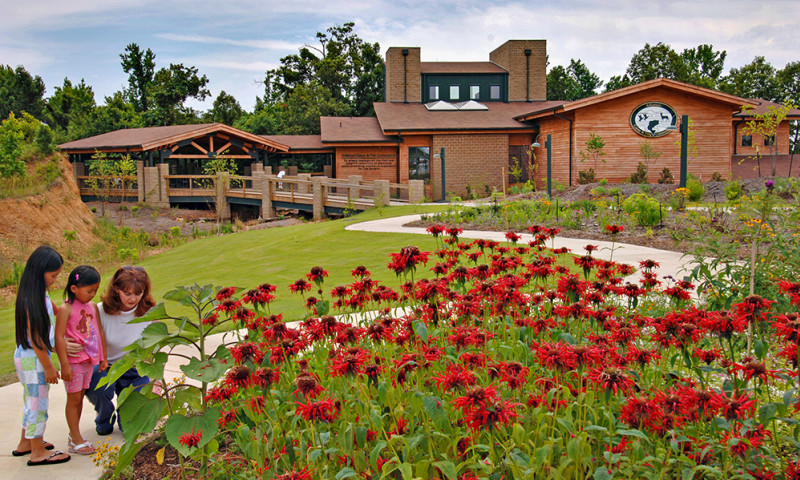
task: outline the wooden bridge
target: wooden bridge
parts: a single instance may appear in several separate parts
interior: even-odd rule
[[[250,176],[234,176],[223,173],[214,176],[204,175],[141,175],[124,180],[116,178],[76,176],[83,200],[104,196],[112,200],[125,201],[146,201],[162,206],[184,203],[202,203],[215,206],[222,218],[230,218],[230,205],[249,205],[259,207],[262,218],[275,217],[275,209],[293,209],[311,212],[316,220],[329,215],[341,215],[348,211],[363,211],[379,205],[414,203],[422,201],[424,194],[424,183],[412,180],[409,184],[398,184],[383,180],[365,182],[358,176],[340,179],[304,174],[280,178],[262,173]]]

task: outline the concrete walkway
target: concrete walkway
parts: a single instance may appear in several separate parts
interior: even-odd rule
[[[619,243],[614,243],[613,260],[617,262],[629,264],[638,269],[640,261],[651,259],[658,262],[660,266],[655,271],[659,277],[670,276],[676,279],[680,279],[689,274],[694,265],[683,253],[663,250],[635,245]],[[346,227],[347,230],[387,233],[407,233],[429,235],[423,227],[404,227],[404,225],[420,219],[422,215],[408,215],[353,224]],[[565,247],[570,249],[573,254],[581,255],[585,254],[584,246],[590,244],[598,246],[599,250],[591,254],[596,258],[610,260],[612,243],[608,241],[591,240],[567,238],[556,236],[555,242],[548,241],[547,246],[557,248]],[[481,238],[506,243],[505,232],[501,232],[470,230],[464,230],[460,237],[471,239]],[[519,243],[525,245],[532,240],[532,235],[525,233]],[[631,277],[631,281],[638,281],[640,275],[638,272]]]
[[[27,457],[13,457],[10,452],[15,449],[19,438],[22,412],[22,388],[18,382],[0,388],[0,429],[4,434],[0,442],[0,478],[25,478],[29,476],[51,476],[60,480],[83,480],[100,478],[102,470],[94,466],[90,456],[72,455],[72,460],[66,463],[34,469],[27,467]],[[670,275],[675,278],[682,278],[691,267],[681,253],[616,243],[613,255],[613,260],[638,267],[640,261],[650,259],[658,262],[661,266],[657,271],[659,277]],[[55,444],[57,450],[67,451],[67,428],[64,413],[66,394],[62,384],[50,386],[50,408],[45,439]],[[346,230],[389,233],[409,233],[429,235],[424,228],[407,227],[403,225],[419,219],[419,214],[358,223],[348,226]],[[94,411],[92,405],[85,399],[81,425],[82,433],[88,441],[96,443],[108,439],[114,444],[121,445],[125,439],[117,429],[109,437],[99,437],[94,430]],[[608,259],[611,253],[611,242],[555,237],[555,248],[567,247],[575,254],[584,254],[583,247],[588,244],[599,245],[600,250],[593,253],[594,257]],[[470,239],[483,238],[502,242],[506,241],[503,232],[465,230],[461,237]],[[230,343],[236,340],[235,331],[210,336],[206,344],[206,351],[213,352],[222,342]],[[167,381],[182,375],[180,365],[186,361],[173,357],[165,368]],[[533,237],[523,233],[521,243],[526,244]],[[186,347],[181,347],[187,350],[178,353],[197,355]],[[637,273],[630,280],[638,280]]]

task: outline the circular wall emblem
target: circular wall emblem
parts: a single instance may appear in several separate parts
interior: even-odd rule
[[[634,131],[641,136],[652,138],[665,136],[677,125],[677,116],[674,110],[667,104],[660,102],[647,102],[635,108],[630,117],[630,124]]]

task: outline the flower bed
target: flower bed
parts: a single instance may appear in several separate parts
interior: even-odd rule
[[[325,271],[318,267],[289,287],[306,303],[310,315],[294,329],[268,309],[277,289],[268,283],[246,292],[207,286],[176,289],[165,298],[196,307],[197,319],[172,319],[177,328],[170,332],[163,323],[153,323],[127,359],[153,378],[162,378],[167,357],[178,344],[198,349],[183,371],[194,384],[169,385],[160,396],[147,389],[130,393],[121,406],[126,442],[119,454],[119,472],[136,455],[138,435],[153,430],[159,417],[168,415],[164,436],[181,455],[182,472],[190,477],[215,478],[339,479],[352,478],[506,479],[541,478],[800,478],[797,369],[800,334],[800,283],[782,281],[777,285],[791,303],[787,311],[773,311],[774,301],[752,296],[724,311],[707,311],[688,304],[690,283],[662,284],[654,272],[658,262],[642,261],[640,284],[622,283],[632,268],[591,258],[592,249],[574,261],[585,273],[584,277],[554,263],[561,254],[545,247],[552,230],[538,227],[530,246],[502,245],[489,241],[459,242],[457,229],[432,228],[431,233],[445,240],[433,255],[410,246],[393,255],[388,266],[406,281],[398,292],[377,284],[363,266],[353,269],[353,283],[324,291]],[[209,355],[204,352],[204,339],[228,319],[247,329],[239,342]],[[170,319],[163,305],[141,320]],[[109,378],[126,367],[115,365]],[[305,294],[317,291],[312,302]]]

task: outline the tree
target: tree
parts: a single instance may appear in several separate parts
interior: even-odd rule
[[[82,78],[80,83],[74,86],[69,79],[65,78],[62,87],[56,87],[53,95],[47,99],[45,117],[50,125],[62,135],[66,141],[86,137],[89,129],[89,124],[92,111],[95,107],[95,98],[91,87],[89,87]]]
[[[349,107],[341,100],[334,97],[328,89],[315,82],[306,85],[297,87],[288,97],[286,102],[279,107],[278,116],[281,134],[320,134],[320,129],[319,117],[324,116],[338,116]]]
[[[133,105],[125,100],[123,92],[115,92],[111,97],[105,97],[105,105],[98,106],[92,111],[87,134],[88,136],[97,135],[125,128],[137,128],[145,126],[144,121]]]
[[[206,116],[206,120],[217,123],[222,123],[228,125],[233,126],[240,117],[245,113],[238,101],[233,96],[228,94],[223,89],[214,101],[211,111]]]
[[[722,91],[742,97],[756,99],[756,98],[765,99],[771,101],[780,101],[781,93],[776,70],[763,56],[757,56],[752,62],[740,68],[732,68],[727,76],[721,79],[720,87]]]
[[[24,135],[22,127],[19,121],[12,112],[8,116],[0,125],[0,178],[21,177],[26,177],[26,168],[25,163],[21,158],[23,151]]]
[[[663,77],[709,88],[717,88],[724,66],[724,62],[727,55],[725,51],[715,51],[712,45],[702,44],[695,48],[688,48],[679,53],[668,45],[660,42],[655,45],[647,44],[632,57],[625,74],[620,76],[614,76],[607,82],[605,91],[611,91],[638,83]]]
[[[582,61],[571,59],[570,63],[568,67],[558,66],[554,67],[547,75],[547,100],[566,100],[571,101],[595,95],[603,83],[596,74],[592,73]]]
[[[124,53],[120,54],[121,62],[123,69],[128,75],[128,88],[125,92],[126,99],[132,104],[137,112],[143,112],[148,110],[151,106],[150,95],[150,89],[153,83],[155,74],[155,55],[149,48],[143,52],[136,43],[132,43],[126,46]]]
[[[592,162],[592,167],[585,171],[579,171],[579,183],[584,184],[595,182],[597,162],[601,161],[605,163],[606,152],[603,150],[606,144],[602,137],[593,132],[590,132],[590,138],[585,143],[585,149],[580,152],[582,162],[589,160]]]
[[[287,102],[291,94],[298,88],[309,85],[313,82],[330,93],[325,97],[332,99],[344,108],[335,114],[363,116],[373,114],[372,103],[383,98],[384,67],[381,57],[379,44],[365,42],[353,32],[354,22],[329,27],[325,32],[318,32],[316,36],[320,46],[304,45],[297,54],[289,55],[281,59],[281,66],[266,72],[265,83],[265,101],[269,103]]]
[[[795,106],[800,105],[800,61],[796,61],[788,64],[781,70],[777,74],[781,92],[782,102],[790,103]],[[800,123],[797,119],[790,123],[790,162],[788,176],[791,177],[794,155],[800,151]]]
[[[7,118],[12,111],[18,117],[25,111],[40,119],[44,106],[43,96],[45,91],[44,81],[38,76],[33,76],[22,66],[18,66],[14,69],[6,65],[0,65],[0,118]]]
[[[747,122],[742,131],[746,134],[751,135],[755,134],[760,136],[764,139],[768,149],[771,160],[771,175],[776,176],[776,167],[779,138],[777,134],[780,125],[786,118],[793,106],[791,105],[782,105],[776,108],[774,105],[769,105],[766,112],[759,114],[753,114],[751,119]],[[761,176],[760,154],[757,157],[759,178]],[[747,106],[742,110],[745,111],[753,107]]]
[[[149,90],[153,106],[144,116],[149,125],[170,125],[178,123],[192,123],[197,117],[197,113],[193,110],[184,106],[184,102],[189,98],[194,98],[201,101],[208,97],[210,93],[206,86],[209,79],[204,75],[198,77],[198,71],[196,67],[186,67],[182,64],[170,64],[169,68],[161,68],[156,73],[152,85]]]
[[[128,183],[136,180],[137,170],[135,161],[128,155],[120,156],[116,154],[108,155],[104,152],[96,151],[89,164],[89,172],[91,176],[87,182],[97,197],[101,198],[101,215],[105,216],[105,204],[116,196],[115,193],[119,193],[120,202],[124,197],[124,192]]]

